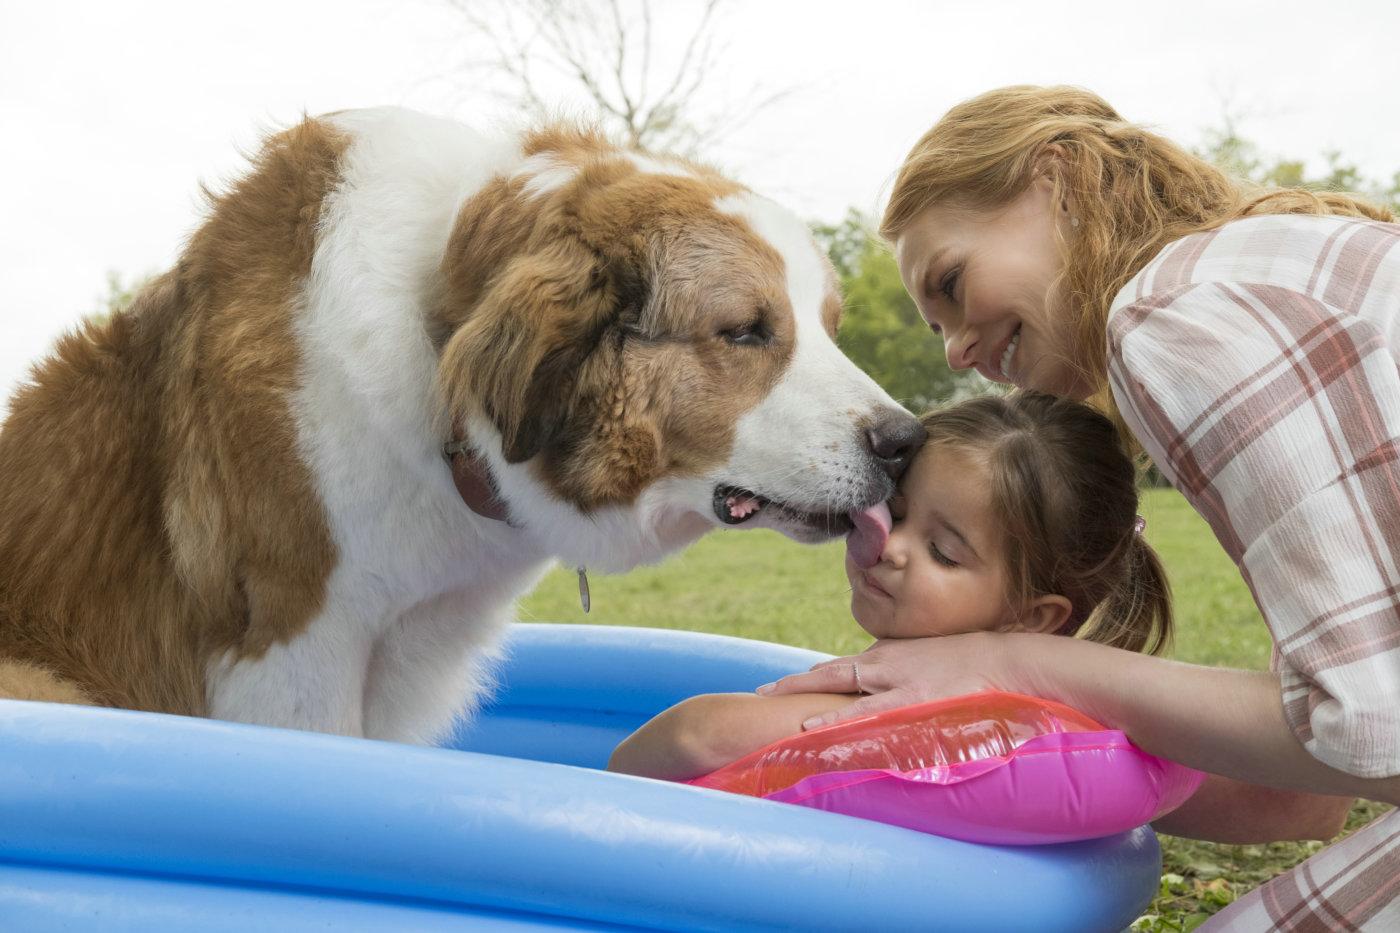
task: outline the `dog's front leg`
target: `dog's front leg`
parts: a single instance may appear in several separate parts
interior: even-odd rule
[[[364,693],[370,638],[323,616],[289,642],[275,644],[261,655],[238,657],[231,652],[211,663],[207,678],[209,715],[218,719],[354,736],[364,736]]]
[[[509,606],[483,605],[483,601],[466,594],[451,594],[426,602],[403,615],[376,643],[371,657],[365,704],[365,735],[370,738],[429,745],[441,740],[457,719],[472,712],[483,695],[490,690],[499,641],[511,614]]]

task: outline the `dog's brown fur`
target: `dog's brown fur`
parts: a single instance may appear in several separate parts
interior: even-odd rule
[[[73,701],[77,697],[113,706],[197,714],[205,710],[204,659],[226,647],[254,655],[303,625],[319,607],[334,551],[305,467],[295,455],[286,394],[296,383],[296,359],[287,311],[309,269],[321,201],[336,182],[336,163],[344,142],[327,127],[313,119],[271,140],[247,177],[214,201],[210,220],[196,233],[177,267],[144,288],[130,309],[68,335],[13,399],[0,439],[0,655],[9,661],[0,694]]]
[[[770,390],[789,361],[794,339],[783,261],[742,220],[715,210],[715,202],[743,189],[717,174],[690,164],[685,179],[641,172],[620,152],[592,133],[557,128],[526,138],[525,154],[547,153],[578,171],[565,189],[531,199],[520,179],[498,179],[472,199],[458,216],[444,268],[447,291],[433,323],[437,333],[449,334],[441,369],[450,409],[461,413],[483,403],[503,431],[508,459],[526,460],[550,443],[542,467],[552,487],[585,509],[628,502],[658,476],[697,474],[723,460],[737,417]],[[756,321],[773,332],[769,348],[739,356],[718,335]],[[719,268],[730,271],[724,287],[701,290],[700,272]],[[834,289],[824,314],[834,332],[841,305]]]

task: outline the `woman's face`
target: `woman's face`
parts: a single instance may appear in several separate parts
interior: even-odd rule
[[[1064,210],[1055,203],[1049,178],[1042,176],[1010,204],[989,213],[940,204],[925,209],[895,241],[895,254],[905,286],[928,324],[943,335],[949,365],[956,370],[974,368],[988,380],[1080,399],[1093,391],[1068,362],[1073,327],[1051,291],[1063,264],[1057,231],[1069,222]]]

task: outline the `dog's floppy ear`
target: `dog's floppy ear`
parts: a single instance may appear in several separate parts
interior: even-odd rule
[[[491,281],[482,297],[444,347],[439,365],[439,376],[449,410],[456,418],[479,404],[500,432],[507,462],[518,463],[535,456],[562,430],[572,411],[580,369],[619,316],[624,303],[636,302],[639,277],[619,276],[620,263],[606,263],[579,241],[561,238],[538,251],[517,256]]]

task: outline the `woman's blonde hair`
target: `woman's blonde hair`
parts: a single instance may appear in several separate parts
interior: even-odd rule
[[[1098,95],[1074,87],[1011,86],[988,92],[957,105],[918,141],[900,168],[879,232],[891,242],[927,207],[944,204],[978,210],[996,209],[1016,199],[1039,174],[1049,172],[1057,204],[1066,204],[1077,223],[1063,247],[1067,263],[1052,293],[1073,317],[1077,332],[1068,362],[1099,391],[1094,401],[1117,417],[1106,391],[1106,325],[1109,308],[1118,291],[1169,242],[1245,216],[1264,214],[1332,214],[1391,221],[1392,213],[1347,194],[1299,189],[1259,190],[1233,180],[1213,165],[1161,136],[1126,121]]]

